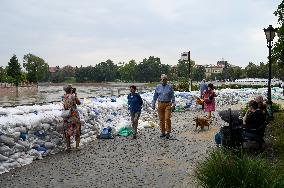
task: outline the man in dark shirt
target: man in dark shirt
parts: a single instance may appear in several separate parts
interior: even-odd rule
[[[249,107],[248,111],[249,111],[246,118],[245,123],[243,126],[248,129],[256,129],[260,127],[265,121],[265,116],[262,110],[258,109],[258,103],[256,101],[252,100],[251,102],[250,100],[248,107]]]

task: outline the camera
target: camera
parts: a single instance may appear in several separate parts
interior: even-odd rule
[[[72,88],[72,94],[75,94],[76,92],[76,88]]]

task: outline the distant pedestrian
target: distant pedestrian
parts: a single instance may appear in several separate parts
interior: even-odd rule
[[[155,109],[156,102],[158,99],[158,113],[160,121],[161,138],[165,137],[168,139],[170,138],[171,128],[171,113],[172,111],[175,107],[175,99],[173,87],[166,82],[168,82],[167,75],[163,74],[161,76],[161,84],[158,85],[155,90],[152,103],[152,108]]]
[[[127,97],[128,101],[128,108],[130,112],[132,125],[133,130],[134,134],[133,135],[133,139],[136,139],[137,137],[137,133],[138,121],[140,116],[143,103],[143,101],[141,97],[137,92],[136,94],[136,87],[135,85],[131,85],[130,88],[130,93]]]
[[[204,93],[208,88],[207,83],[206,85],[206,81],[204,78],[201,82],[199,88],[200,86],[200,99],[204,99]],[[202,104],[202,109],[204,109],[204,104]]]
[[[214,91],[214,87],[212,83],[210,83],[209,82],[208,87],[206,91],[204,91],[204,111],[207,112],[208,112],[208,119],[211,119],[212,113],[211,115],[212,111],[215,111],[215,99],[216,95]]]
[[[79,149],[80,140],[81,124],[79,114],[77,109],[77,105],[80,105],[81,103],[77,96],[76,89],[71,86],[72,85],[68,85],[63,88],[66,93],[64,95],[63,102],[65,111],[66,110],[70,110],[70,116],[64,117],[63,127],[64,135],[64,136],[66,140],[67,147],[67,151],[71,151],[71,137],[74,136],[76,141],[76,149]]]

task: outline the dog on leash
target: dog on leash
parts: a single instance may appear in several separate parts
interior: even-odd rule
[[[202,131],[206,125],[208,128],[209,129],[210,120],[206,118],[199,117],[195,117],[194,120],[196,123],[196,127],[195,131],[199,125],[199,128],[200,126]]]

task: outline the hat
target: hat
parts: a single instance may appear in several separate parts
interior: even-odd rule
[[[165,74],[161,74],[161,79],[167,79],[167,75]]]
[[[66,92],[70,92],[72,88],[72,85],[70,83],[69,85],[65,85],[63,88],[64,91]]]

